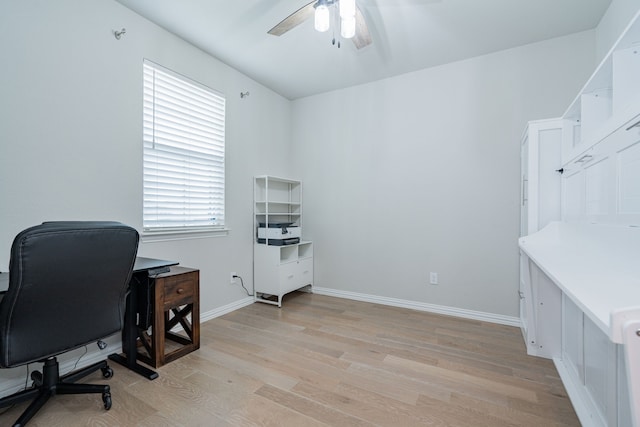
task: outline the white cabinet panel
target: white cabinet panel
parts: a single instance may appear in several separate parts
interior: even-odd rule
[[[640,142],[637,142],[626,148],[619,153],[619,185],[618,189],[619,209],[619,213],[626,214],[640,214]]]
[[[616,425],[617,412],[617,408],[615,400],[616,392],[615,345],[611,342],[606,334],[587,317],[584,317],[584,353],[585,375],[585,386],[599,411],[602,418],[607,421],[607,425]]]
[[[609,183],[608,168],[608,157],[585,167],[585,211],[587,215],[606,215],[608,212],[608,199],[607,184]]]
[[[538,133],[539,154],[538,171],[538,185],[537,190],[539,193],[537,198],[538,202],[538,229],[544,227],[552,221],[560,220],[561,214],[560,210],[561,204],[561,177],[558,171],[561,166],[562,134],[562,122],[556,121],[553,128],[541,128]]]
[[[566,295],[563,299],[563,332],[562,336],[563,358],[567,363],[567,367],[571,369],[580,383],[584,384],[583,331],[583,313]]]
[[[624,350],[622,345],[617,345],[617,378],[618,386],[617,384],[618,420],[618,426],[633,426],[631,407],[627,377],[626,364],[624,356]]]
[[[637,78],[640,73],[640,49],[637,45],[629,48],[617,50],[613,55],[613,87],[620,90],[615,91],[613,99],[613,112],[617,114],[623,113],[635,104],[637,105],[640,101],[640,79]]]
[[[520,253],[524,264],[521,278],[522,282],[522,287],[520,295],[522,300],[521,311],[523,331],[528,354],[547,358],[561,357],[561,295],[560,289],[530,260],[526,254]]]
[[[561,167],[561,161],[563,130],[564,122],[559,119],[529,121],[521,142],[521,236],[527,235],[537,231],[549,223],[560,219],[561,176],[558,171]]]
[[[634,126],[640,119],[640,115],[636,117],[624,124],[606,138],[576,159],[563,166],[562,191],[562,219],[566,221],[582,221],[640,226],[640,124]]]
[[[597,89],[592,92],[583,94],[581,101],[581,109],[582,113],[581,118],[582,125],[581,134],[582,140],[586,142],[596,140],[602,127],[612,115],[612,92],[611,88]]]
[[[563,194],[563,217],[566,219],[570,219],[582,216],[585,214],[584,191],[585,186],[584,181],[585,181],[584,174],[582,170],[565,172]]]

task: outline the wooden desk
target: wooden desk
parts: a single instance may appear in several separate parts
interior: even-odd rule
[[[141,335],[137,358],[145,363],[157,368],[195,350],[200,347],[199,298],[199,270],[185,267],[173,266],[170,272],[157,275],[153,277],[154,284],[151,289],[151,302],[153,306],[152,311],[151,332],[145,331]],[[182,326],[182,332],[171,331],[178,325]]]
[[[141,257],[137,257],[134,266],[129,291],[127,297],[124,324],[122,334],[122,346],[123,354],[114,353],[109,355],[109,359],[126,367],[150,380],[152,380],[158,377],[158,373],[142,365],[137,362],[137,345],[138,339],[141,334],[141,327],[147,328],[146,321],[140,317],[145,317],[145,310],[140,310],[139,297],[142,297],[142,305],[146,304],[146,298],[145,291],[150,280],[149,273],[167,267],[178,264],[178,262]],[[140,324],[142,320],[142,326]]]
[[[111,354],[108,358],[150,379],[156,379],[159,374],[137,363],[137,359],[156,368],[172,361],[200,347],[199,270],[176,266],[177,262],[138,257],[133,270],[132,287],[127,299],[127,310],[123,332],[123,354]],[[138,297],[146,298],[144,288],[148,283],[150,287],[151,319],[151,334],[148,333],[146,322],[135,319],[144,315],[144,310],[139,310]],[[9,273],[0,273],[0,292],[8,290]],[[158,268],[166,267],[174,264],[169,272],[151,276],[147,273]],[[179,332],[172,331],[179,323],[184,330]]]

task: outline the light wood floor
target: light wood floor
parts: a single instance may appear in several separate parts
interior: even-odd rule
[[[112,386],[113,406],[110,411],[104,411],[99,395],[55,396],[31,422],[29,426],[150,426],[349,426],[372,425],[401,427],[408,426],[580,426],[579,422],[551,361],[527,356],[519,329],[515,328],[305,293],[295,293],[286,297],[282,308],[263,304],[254,304],[202,324],[202,349],[158,369],[160,377],[151,382],[113,363],[114,378],[103,380],[99,372],[89,379],[94,382],[107,382]],[[21,404],[0,415],[0,426],[10,425],[26,406]]]

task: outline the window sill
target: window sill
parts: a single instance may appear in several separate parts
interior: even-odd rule
[[[149,243],[170,241],[185,240],[199,239],[217,237],[223,237],[228,236],[230,230],[226,227],[221,229],[210,229],[188,230],[168,230],[148,231],[144,231],[141,235],[140,241],[143,243]]]

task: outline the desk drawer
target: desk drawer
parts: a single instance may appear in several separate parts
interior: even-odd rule
[[[174,307],[191,303],[194,301],[195,290],[197,285],[197,273],[187,273],[185,274],[163,278],[164,296],[164,309],[167,310]]]

